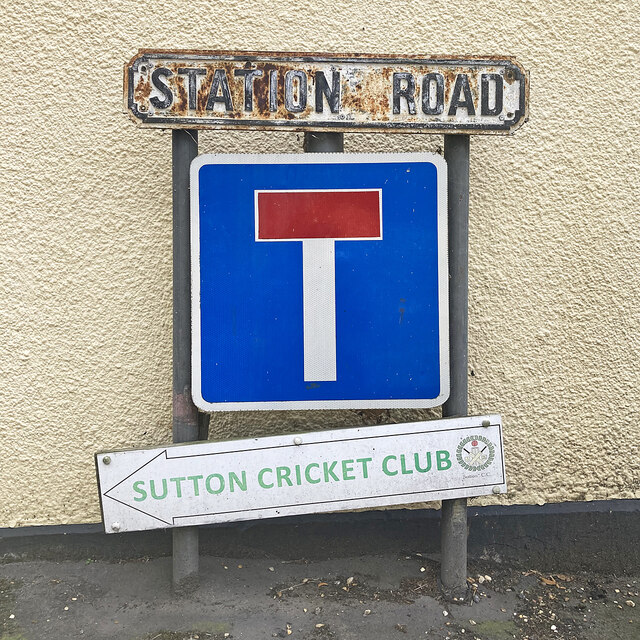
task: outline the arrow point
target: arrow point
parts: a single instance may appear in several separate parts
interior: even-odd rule
[[[165,459],[168,459],[168,454],[167,449],[165,449],[129,474],[124,478],[118,482],[112,487],[108,490],[104,492],[104,496],[108,496],[110,492],[117,488],[120,485],[133,476],[141,470],[151,464],[159,458],[164,455]]]
[[[124,500],[120,497],[116,497],[119,488],[126,482],[136,476],[139,472],[160,459],[168,460],[168,450],[166,448],[156,455],[127,475],[108,490],[103,493],[103,496],[110,499],[131,509],[147,515],[147,516],[159,521],[168,526],[173,526],[174,523],[167,521]]]

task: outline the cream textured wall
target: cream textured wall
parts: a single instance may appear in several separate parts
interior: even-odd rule
[[[531,121],[512,137],[477,136],[472,139],[471,211],[470,410],[503,413],[510,489],[503,502],[518,503],[639,497],[640,339],[639,111],[640,13],[637,1],[431,2],[422,0],[280,1],[202,0],[142,3],[130,0],[16,2],[0,15],[1,93],[0,211],[2,215],[0,273],[0,527],[96,521],[100,518],[92,454],[102,448],[146,446],[171,441],[171,133],[139,130],[122,113],[122,66],[140,47],[359,52],[410,54],[513,54],[531,73]],[[426,412],[348,412],[216,415],[212,438],[415,419]],[[202,151],[293,152],[301,150],[301,136],[294,133],[211,133],[202,134]],[[443,143],[437,135],[347,135],[347,151],[434,150]]]

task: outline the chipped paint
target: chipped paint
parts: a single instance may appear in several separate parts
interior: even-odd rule
[[[202,51],[161,51],[141,50],[124,68],[124,92],[125,110],[140,126],[169,128],[236,129],[275,129],[341,131],[419,131],[437,133],[512,133],[528,119],[529,74],[512,58],[490,56],[477,58],[376,56],[361,54],[333,54]]]

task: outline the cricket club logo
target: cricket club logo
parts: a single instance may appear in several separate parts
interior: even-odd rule
[[[458,463],[466,470],[474,472],[484,470],[493,462],[495,455],[495,447],[493,443],[484,436],[473,435],[465,438],[458,444],[456,455]]]

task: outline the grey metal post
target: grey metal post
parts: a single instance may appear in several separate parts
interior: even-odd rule
[[[443,417],[466,416],[468,411],[468,244],[469,194],[469,157],[470,135],[444,135],[444,156],[448,166],[448,221],[449,277],[450,382],[450,397],[443,407]],[[444,595],[449,598],[464,598],[467,590],[467,499],[442,500],[441,523],[441,584]]]
[[[190,227],[189,174],[191,161],[198,153],[198,130],[173,130],[172,135],[173,224],[173,442],[178,443],[199,440],[198,411],[191,399],[191,340]],[[173,529],[173,588],[176,593],[188,593],[197,588],[199,583],[198,570],[199,561],[198,530],[195,526]]]
[[[307,132],[304,136],[304,152],[343,152],[344,148],[344,134],[340,133],[326,132]]]

